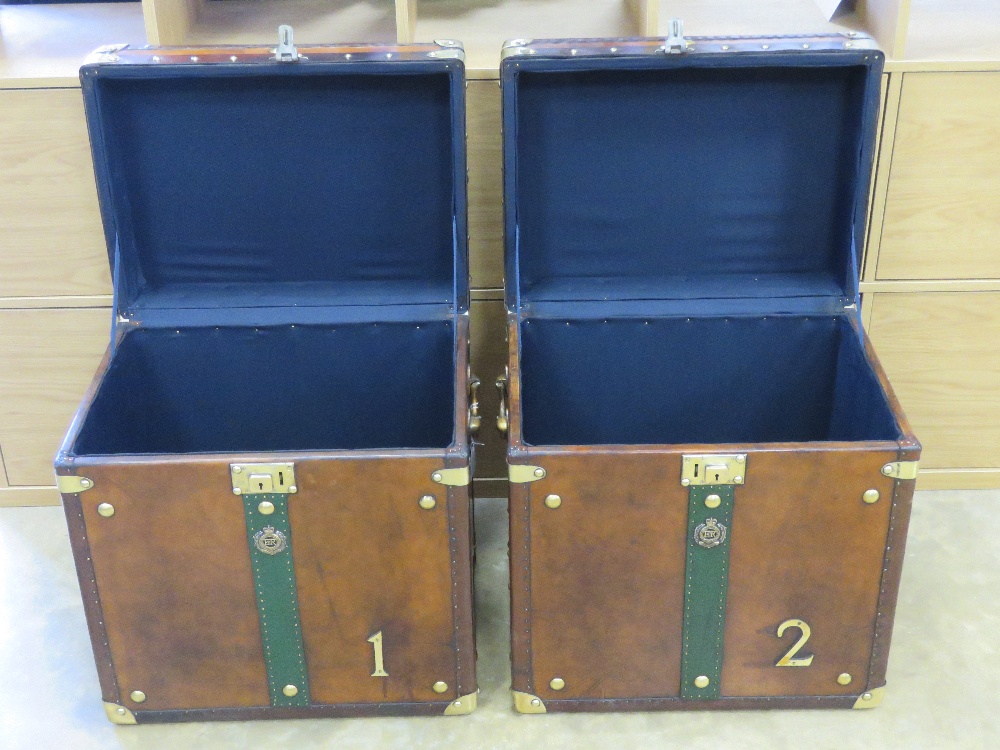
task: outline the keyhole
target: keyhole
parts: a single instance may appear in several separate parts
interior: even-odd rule
[[[696,463],[694,467],[694,477],[696,478],[698,477],[699,469],[699,464]]]
[[[261,491],[263,490],[263,484],[264,483],[260,482],[258,484]]]
[[[716,472],[715,477],[716,482],[718,482],[719,478],[720,475],[717,473]]]
[[[279,471],[278,475],[279,481],[279,486],[283,486],[284,485],[283,476],[283,472]]]

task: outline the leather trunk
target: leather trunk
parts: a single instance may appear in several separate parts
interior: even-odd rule
[[[470,418],[477,414],[468,362],[468,283],[465,236],[464,71],[459,44],[295,48],[283,36],[277,48],[100,49],[81,72],[102,210],[115,282],[116,311],[111,346],[55,460],[107,714],[116,723],[340,716],[465,714],[476,705],[471,563]]]
[[[858,268],[865,230],[883,57],[870,40],[857,36],[685,39],[677,26],[671,39],[513,41],[502,61],[509,361],[499,423],[509,437],[513,702],[522,713],[680,709],[874,707],[882,701],[892,626],[920,448],[859,322]]]

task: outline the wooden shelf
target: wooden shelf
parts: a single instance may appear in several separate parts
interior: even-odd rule
[[[278,25],[288,24],[294,28],[296,44],[352,42],[392,42],[396,41],[395,8],[392,0],[369,2],[361,0],[203,0],[196,9],[193,20],[180,39],[163,40],[161,35],[161,43],[208,44],[251,44],[276,42]],[[160,0],[156,5],[180,6],[183,2]]]
[[[659,4],[659,36],[666,36],[669,20],[675,16],[684,22],[684,34],[690,36],[716,36],[806,34],[853,31],[869,33],[865,25],[855,13],[840,13],[831,21],[827,20],[814,0],[756,0],[752,3],[735,0],[664,0]]]
[[[908,59],[927,60],[1000,61],[1000,6],[996,0],[911,0],[908,31],[904,57]]]
[[[0,6],[0,87],[5,88],[78,85],[78,70],[84,58],[97,47],[106,44],[124,42],[141,45],[146,44],[141,5],[137,3],[112,3]]]
[[[472,77],[496,77],[503,43],[507,40],[517,38],[537,39],[567,37],[614,37],[639,35],[639,29],[624,0],[590,0],[583,2],[572,0],[418,0],[415,10],[414,38],[417,42],[445,38],[456,39],[462,42],[466,51],[466,67]]]

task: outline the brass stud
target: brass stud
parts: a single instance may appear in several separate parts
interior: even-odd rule
[[[441,482],[442,476],[440,472],[435,472],[433,473],[432,473],[431,477],[434,482]]]
[[[127,711],[124,707],[119,707],[116,709],[116,713],[121,716],[122,716],[126,715]]]
[[[133,702],[137,703],[141,703],[146,700],[146,696],[144,692],[139,690],[131,691],[130,697]]]
[[[545,506],[551,509],[555,509],[561,506],[562,501],[560,496],[555,494],[550,494],[544,498],[544,502]]]
[[[433,509],[436,505],[436,500],[434,496],[430,495],[424,495],[419,499],[418,504],[420,508],[427,510]]]
[[[530,706],[538,708],[541,704],[541,703],[540,699],[536,698],[535,698],[530,701]]]
[[[88,489],[92,487],[93,483],[89,478],[84,477],[80,479],[80,484],[84,489]]]
[[[438,681],[433,684],[432,689],[437,693],[445,693],[448,689],[448,684],[443,681]]]
[[[871,701],[873,697],[872,693],[868,692],[865,692],[861,697],[863,701]]]
[[[702,675],[695,678],[694,685],[698,688],[703,688],[707,687],[710,683],[710,679],[704,675]]]
[[[838,684],[846,686],[852,682],[852,676],[847,673],[841,673],[837,678]]]
[[[232,472],[236,474],[238,474],[242,472],[242,467],[235,464],[232,468]]]
[[[546,476],[546,472],[544,468],[538,467],[533,472],[534,476],[538,478],[543,478]]]
[[[742,484],[744,480],[742,476],[738,475],[734,477],[734,484]]]
[[[275,513],[275,508],[274,504],[269,501],[262,501],[258,506],[258,510],[261,514],[268,515]]]
[[[893,467],[891,463],[883,466],[881,472],[883,475],[890,476],[893,472]]]
[[[297,695],[299,691],[296,685],[289,684],[283,687],[282,692],[286,697],[293,697]]]
[[[115,513],[115,509],[113,505],[109,503],[102,503],[97,506],[97,511],[100,516],[105,517],[112,517]]]
[[[877,502],[880,497],[880,493],[875,489],[869,489],[863,493],[863,501],[867,504],[873,504]]]
[[[288,491],[292,494],[297,493],[297,486],[293,485],[292,485],[288,487]]]
[[[690,480],[684,477],[681,481],[682,486],[686,486],[690,485]]]
[[[549,685],[552,690],[558,691],[564,689],[565,685],[565,681],[561,678],[556,677],[550,681]]]
[[[721,504],[721,497],[717,494],[711,494],[706,497],[704,502],[705,506],[711,509],[718,508]]]

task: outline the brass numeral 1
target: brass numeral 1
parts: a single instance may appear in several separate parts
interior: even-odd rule
[[[811,636],[811,627],[801,619],[789,619],[779,625],[777,631],[777,637],[781,638],[787,628],[798,628],[801,632],[801,636],[786,654],[776,663],[775,667],[809,667],[813,661],[815,655],[810,655],[806,657],[795,657]]]
[[[375,670],[371,676],[374,677],[389,677],[384,668],[383,643],[383,635],[381,630],[367,639],[369,643],[373,644]]]

